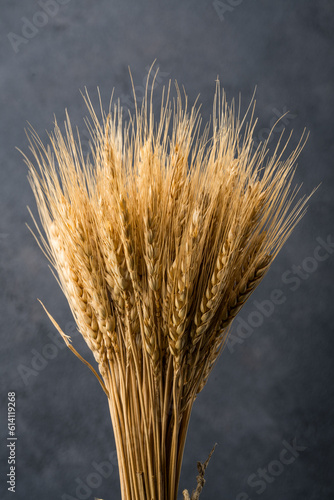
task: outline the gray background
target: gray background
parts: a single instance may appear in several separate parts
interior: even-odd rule
[[[322,250],[322,261],[312,259],[320,238],[326,240],[333,232],[333,136],[332,120],[334,105],[333,74],[334,1],[279,1],[225,0],[217,10],[211,1],[68,1],[56,2],[56,14],[39,17],[40,7],[36,1],[1,0],[0,93],[0,153],[1,343],[0,498],[35,499],[85,498],[75,493],[78,480],[91,481],[95,462],[106,461],[115,447],[105,396],[88,369],[65,348],[48,346],[53,329],[36,299],[40,298],[67,332],[71,327],[71,314],[46,261],[24,224],[29,220],[27,204],[36,212],[34,200],[26,176],[26,168],[16,147],[28,152],[24,128],[29,121],[45,141],[45,129],[52,130],[53,112],[61,123],[67,107],[74,124],[82,131],[85,148],[88,144],[83,122],[86,111],[79,89],[87,87],[95,103],[97,85],[107,106],[112,89],[125,107],[133,107],[128,69],[130,65],[139,98],[148,67],[156,58],[161,71],[156,90],[157,97],[170,78],[184,84],[191,104],[200,92],[204,120],[211,114],[216,75],[219,75],[229,101],[241,92],[244,111],[257,85],[257,113],[259,120],[255,135],[257,141],[266,136],[268,128],[277,115],[289,110],[285,123],[287,131],[295,130],[290,147],[294,146],[306,126],[311,136],[299,159],[296,179],[305,194],[322,181],[321,187],[310,201],[309,211],[283,249],[266,278],[239,315],[248,324],[257,317],[262,325],[252,328],[251,335],[241,339],[236,321],[233,332],[240,342],[227,348],[195,405],[186,446],[180,490],[195,486],[196,461],[205,459],[215,441],[218,445],[207,472],[207,482],[201,498],[284,500],[333,499],[333,324],[332,287],[334,254]],[[6,404],[8,391],[17,391],[17,496],[6,492]],[[88,497],[108,500],[120,498],[117,466]],[[265,317],[253,314],[257,303],[268,298],[273,289],[280,289],[286,300]],[[293,442],[304,448],[291,464],[275,469],[285,441]],[[279,473],[270,476],[264,492],[247,484],[248,478],[262,467]],[[7,34],[24,35],[25,19],[44,24],[13,48]],[[299,282],[287,283],[295,266],[305,267]],[[36,367],[36,352],[55,356]],[[82,354],[90,356],[78,337],[74,342]],[[39,368],[22,377],[22,370]]]

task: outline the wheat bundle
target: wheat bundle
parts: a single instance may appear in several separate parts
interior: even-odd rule
[[[152,95],[148,91],[140,106],[124,120],[119,102],[98,118],[87,93],[84,97],[90,113],[89,127],[92,139],[91,154],[85,158],[67,116],[64,134],[56,123],[47,149],[33,129],[28,132],[33,160],[25,158],[29,168],[29,179],[36,198],[42,227],[37,237],[55,270],[80,332],[94,355],[100,375],[91,367],[107,395],[116,442],[123,500],[176,500],[183,453],[191,410],[197,395],[202,390],[226,340],[233,319],[264,276],[294,227],[305,211],[306,197],[296,200],[298,189],[291,187],[297,158],[305,141],[304,133],[296,149],[283,159],[288,141],[281,147],[282,135],[272,155],[268,154],[268,140],[254,151],[253,138],[255,123],[253,102],[248,111],[249,121],[241,118],[233,103],[229,107],[217,81],[211,126],[202,127],[197,103],[189,110],[186,95],[182,96],[176,85],[177,99],[170,99],[170,85],[164,90],[158,119],[153,114]],[[205,463],[199,465],[198,485],[191,498],[198,498],[204,483]],[[54,319],[50,317],[70,348],[80,357]]]

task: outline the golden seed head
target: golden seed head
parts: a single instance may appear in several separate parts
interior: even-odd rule
[[[247,127],[226,103],[224,94],[221,103],[215,102],[212,139],[198,132],[201,119],[197,108],[185,111],[179,91],[174,114],[168,100],[162,104],[160,119],[156,122],[146,97],[126,127],[122,122],[121,111],[116,109],[99,122],[87,95],[87,101],[92,118],[91,128],[94,136],[94,154],[88,164],[78,153],[69,120],[64,138],[57,124],[50,149],[43,150],[36,133],[32,131],[31,148],[41,172],[37,171],[28,159],[31,180],[47,240],[46,251],[59,276],[61,285],[68,299],[79,329],[93,351],[101,370],[105,375],[107,363],[113,364],[119,386],[123,383],[119,375],[131,367],[139,378],[144,370],[150,368],[154,388],[163,378],[172,358],[175,378],[184,370],[184,379],[201,387],[210,370],[220,344],[226,337],[226,331],[241,307],[263,277],[280,249],[305,210],[307,198],[293,206],[294,191],[290,186],[294,171],[294,163],[302,147],[302,141],[286,161],[267,161],[269,155],[265,146],[257,152],[249,153],[253,115],[251,111]],[[191,391],[181,397],[188,402]]]

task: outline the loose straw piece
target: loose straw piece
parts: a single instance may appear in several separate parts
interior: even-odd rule
[[[68,348],[90,369],[98,380],[101,386],[108,398],[109,398],[109,394],[104,383],[95,370],[90,364],[90,363],[83,358],[70,343],[71,340],[69,336],[64,333],[58,324],[48,311],[42,302],[38,299],[43,308],[51,321],[60,334]]]
[[[204,480],[205,471],[208,465],[217,445],[217,442],[213,447],[207,459],[204,463],[198,462],[197,461],[197,466],[199,474],[198,475],[196,479],[197,479],[197,485],[196,490],[192,492],[192,496],[190,497],[188,490],[183,490],[183,494],[184,500],[198,500],[206,481]]]

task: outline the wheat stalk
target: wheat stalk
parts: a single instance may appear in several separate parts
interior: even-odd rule
[[[296,201],[297,190],[291,187],[297,158],[305,142],[304,133],[296,149],[284,160],[282,156],[287,143],[281,149],[277,147],[269,159],[267,141],[254,152],[252,138],[255,123],[251,106],[249,124],[236,113],[234,103],[229,107],[217,81],[211,138],[208,125],[200,132],[201,120],[196,102],[189,112],[187,98],[182,99],[179,88],[173,108],[170,99],[170,84],[163,94],[159,119],[154,119],[152,100],[147,91],[141,106],[125,123],[118,103],[98,120],[87,93],[84,97],[91,116],[90,127],[93,145],[90,158],[85,159],[67,116],[64,135],[57,124],[46,149],[33,128],[28,131],[32,160],[25,156],[29,169],[29,180],[35,195],[42,227],[37,238],[54,268],[80,331],[95,357],[101,376],[99,380],[108,396],[118,455],[122,496],[123,500],[176,500],[183,453],[192,405],[205,383],[224,346],[232,321],[249,296],[259,284],[294,227],[304,213],[308,196]],[[199,465],[198,485],[191,498],[199,498],[208,461]],[[69,347],[82,359],[58,325],[51,317]],[[184,498],[191,497],[185,489]]]

